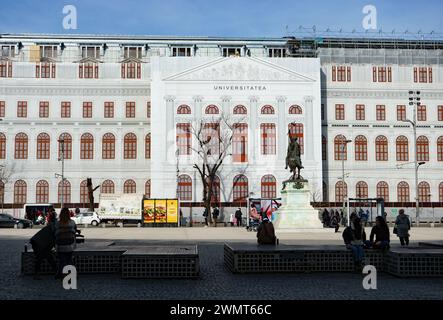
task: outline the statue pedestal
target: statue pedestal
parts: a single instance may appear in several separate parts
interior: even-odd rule
[[[308,181],[304,180],[296,180],[283,182],[284,188],[281,193],[282,195],[282,205],[276,213],[277,215],[276,220],[274,225],[277,233],[319,232],[331,232],[331,229],[325,229],[319,218],[319,212],[310,205],[311,194]]]

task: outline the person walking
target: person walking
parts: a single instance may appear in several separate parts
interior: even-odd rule
[[[76,246],[76,240],[75,238],[77,230],[77,227],[75,223],[70,217],[70,212],[68,208],[63,208],[60,213],[59,221],[56,222],[55,227],[55,240],[57,255],[59,262],[57,271],[56,278],[60,279],[63,278],[63,270],[65,266],[72,265],[72,256]]]
[[[366,242],[365,247],[371,248],[385,250],[389,249],[390,243],[390,233],[389,228],[385,220],[382,216],[377,216],[375,222],[375,226],[371,229],[370,240]]]
[[[339,213],[338,210],[335,213],[335,214],[333,218],[333,225],[335,228],[335,233],[338,233],[340,226],[340,224],[341,218]]]
[[[366,240],[366,235],[363,227],[362,226],[361,219],[358,217],[353,217],[350,224],[350,227],[347,227],[342,234],[344,242],[347,248],[352,251],[354,262],[355,269],[359,272],[363,269],[364,263],[364,243]]]
[[[209,209],[205,208],[203,214],[203,216],[205,220],[205,227],[208,227],[209,226],[208,222],[208,218],[209,214],[208,215],[208,210]]]
[[[241,227],[242,225],[242,213],[241,208],[238,208],[236,212],[235,211],[235,216],[237,227]]]
[[[214,227],[218,226],[217,225],[217,221],[219,216],[219,211],[218,207],[214,207],[212,214],[212,215],[214,222]]]
[[[396,233],[400,240],[401,246],[409,246],[409,240],[410,236],[409,231],[411,229],[411,225],[410,220],[408,215],[406,215],[404,209],[399,210],[399,214],[396,219],[394,229],[394,233],[395,235]]]

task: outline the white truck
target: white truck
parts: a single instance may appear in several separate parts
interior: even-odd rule
[[[101,194],[100,196],[98,214],[102,224],[111,223],[121,226],[125,224],[136,224],[140,226],[142,222],[142,210],[141,212],[143,195],[135,194]]]

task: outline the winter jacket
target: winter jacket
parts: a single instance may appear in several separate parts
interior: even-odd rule
[[[266,221],[260,224],[257,230],[257,238],[258,244],[266,244],[275,245],[276,243],[276,239],[274,226],[273,226],[272,222]]]
[[[43,253],[44,252],[50,252],[54,246],[55,244],[55,225],[52,223],[50,223],[47,225],[35,234],[30,240],[30,241],[35,251],[37,247],[38,251]]]
[[[374,242],[374,236],[375,238],[375,242],[388,241],[389,243],[390,239],[390,232],[388,227],[387,226],[384,228],[378,226],[374,226],[371,231],[370,237],[370,241],[373,242]]]
[[[342,236],[345,244],[348,245],[363,245],[363,242],[366,241],[366,234],[363,227],[361,230],[362,230],[361,234],[356,233],[356,230],[352,227],[347,227],[343,232]]]
[[[395,222],[395,226],[397,229],[397,236],[400,237],[408,237],[409,235],[409,231],[411,226],[409,218],[410,217],[404,214],[400,214],[402,215],[398,215]]]
[[[55,226],[55,238],[56,248],[57,252],[71,252],[75,250],[76,244],[76,232],[77,228],[75,222],[71,219],[68,224],[62,225],[59,220]]]

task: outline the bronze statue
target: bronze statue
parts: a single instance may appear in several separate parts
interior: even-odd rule
[[[293,173],[293,174],[290,180],[294,181],[296,180],[300,180],[301,178],[300,173],[301,169],[305,169],[302,165],[301,156],[301,148],[298,142],[297,143],[298,138],[294,137],[292,138],[289,130],[288,134],[290,141],[288,147],[286,159],[286,169],[290,168],[290,172]],[[297,172],[297,168],[298,170],[298,175]],[[297,173],[297,178],[296,176]]]

